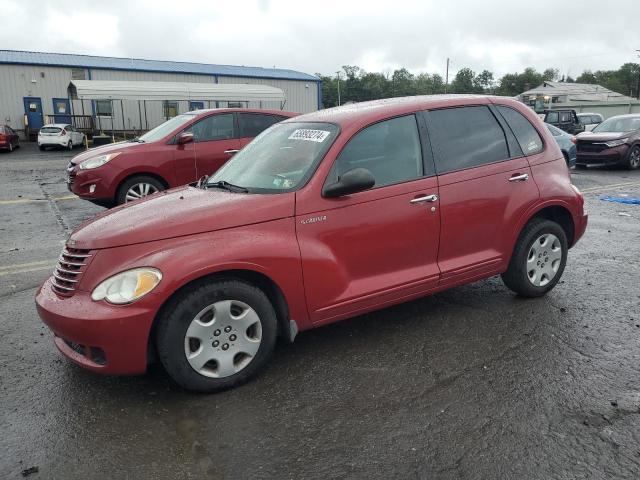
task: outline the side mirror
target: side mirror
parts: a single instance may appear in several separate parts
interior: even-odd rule
[[[176,142],[178,145],[182,145],[186,144],[191,143],[194,141],[194,136],[192,132],[183,132],[177,135]]]
[[[362,168],[356,168],[346,172],[334,183],[325,186],[322,193],[324,197],[333,198],[351,194],[366,190],[374,186],[375,182],[375,179],[373,175],[369,170]]]

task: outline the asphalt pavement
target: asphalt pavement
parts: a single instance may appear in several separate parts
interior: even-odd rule
[[[298,335],[295,344],[278,346],[271,364],[262,375],[241,388],[214,395],[192,395],[173,385],[158,365],[139,377],[107,377],[79,369],[58,354],[49,332],[37,316],[34,304],[35,289],[47,278],[71,229],[103,208],[75,198],[66,190],[64,168],[73,154],[65,152],[41,152],[27,144],[12,154],[0,154],[0,478],[61,479],[198,479],[287,478],[588,479],[640,479],[640,207],[600,201],[603,194],[640,196],[640,171],[601,169],[574,172],[573,182],[584,191],[591,220],[586,235],[571,252],[561,283],[544,298],[526,300],[514,296],[497,277]]]

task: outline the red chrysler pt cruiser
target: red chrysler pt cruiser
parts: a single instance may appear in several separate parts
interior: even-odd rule
[[[175,188],[99,215],[73,231],[54,272],[36,294],[38,313],[52,331],[58,349],[73,361],[93,371],[114,374],[144,373],[150,359],[158,358],[174,381],[190,390],[215,391],[238,385],[259,371],[272,354],[277,337],[292,342],[298,332],[499,274],[508,288],[525,297],[541,296],[556,286],[566,265],[568,250],[583,236],[587,223],[582,194],[571,183],[566,163],[555,141],[532,110],[512,99],[480,96],[433,96],[381,100],[329,109],[286,120],[267,129],[200,186]]]

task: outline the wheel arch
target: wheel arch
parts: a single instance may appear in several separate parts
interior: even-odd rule
[[[559,224],[567,236],[567,240],[569,247],[573,246],[575,242],[576,227],[574,217],[568,205],[560,203],[547,203],[537,206],[537,208],[525,215],[520,223],[516,232],[515,238],[513,238],[511,251],[512,253],[516,243],[526,225],[535,218],[542,218],[553,221]]]
[[[169,188],[169,184],[163,176],[155,172],[150,171],[146,170],[141,171],[127,172],[117,181],[116,193],[117,194],[124,183],[134,177],[141,176],[146,176],[154,178],[163,184],[165,188]]]
[[[224,280],[237,280],[249,283],[262,290],[274,307],[278,324],[277,336],[291,342],[292,340],[288,304],[285,296],[280,286],[271,278],[264,273],[249,269],[241,268],[230,269],[207,273],[201,276],[189,280],[170,293],[156,313],[149,333],[147,346],[148,358],[148,363],[155,359],[156,355],[155,341],[158,319],[165,310],[172,306],[172,302],[183,292],[200,284]]]

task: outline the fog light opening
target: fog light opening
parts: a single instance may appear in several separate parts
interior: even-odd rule
[[[91,184],[93,185],[90,185],[89,189],[89,193],[94,193],[96,189],[96,184]]]

